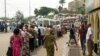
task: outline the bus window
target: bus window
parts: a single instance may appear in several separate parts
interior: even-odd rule
[[[53,25],[53,21],[50,21],[50,25]]]
[[[55,25],[55,22],[53,20],[53,25]]]
[[[43,26],[43,22],[42,21],[38,21],[38,25],[42,24]]]
[[[45,26],[49,25],[49,21],[48,20],[44,20],[44,25],[47,25]]]
[[[60,22],[58,21],[56,21],[56,25],[60,24]]]

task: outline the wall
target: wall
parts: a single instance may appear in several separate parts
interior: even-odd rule
[[[100,10],[96,10],[98,11],[95,11],[91,13],[88,14],[88,23],[91,23],[93,30],[93,36],[94,38],[93,37],[94,43],[98,43],[98,42],[100,39],[99,35],[100,33],[99,28],[100,30]],[[99,22],[99,27],[98,25]]]

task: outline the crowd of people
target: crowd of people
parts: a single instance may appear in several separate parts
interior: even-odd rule
[[[58,33],[54,30],[57,30],[51,25],[49,25],[42,27],[42,24],[39,25],[41,26],[32,25],[28,26],[30,25],[26,25],[22,24],[18,26],[14,29],[13,34],[10,39],[10,44],[12,51],[12,56],[31,56],[31,52],[33,52],[35,48],[37,48],[41,46],[45,46],[43,47],[46,48],[47,54],[47,56],[54,56],[54,48],[55,50],[54,46],[55,46],[57,51],[58,49],[55,39],[57,36],[55,36],[55,31],[56,33],[56,34]],[[73,39],[74,41],[74,42],[76,45],[77,47],[78,45],[77,41],[78,42],[76,37],[76,33],[79,33],[77,35],[79,36],[77,37],[81,37],[77,39],[79,40],[80,39],[81,46],[83,53],[83,55],[86,55],[86,49],[88,52],[88,56],[92,56],[93,52],[93,47],[94,49],[93,44],[93,30],[91,26],[91,24],[83,23],[82,23],[80,27],[76,29],[74,25],[75,24],[72,24],[72,28],[71,26],[69,33],[70,32],[69,38],[70,36],[69,40],[68,47],[69,45],[72,41]],[[7,54],[8,56],[10,55],[8,54]],[[97,52],[96,50],[95,52]]]
[[[49,26],[42,27],[42,25],[41,23],[39,27],[35,25],[29,25],[31,26],[27,25],[24,25],[23,23],[21,24],[14,29],[13,34],[10,38],[10,50],[11,48],[10,52],[11,50],[10,54],[8,50],[7,55],[8,56],[31,56],[31,52],[33,52],[35,48],[37,48],[41,46],[44,46],[46,48],[47,52],[47,56],[54,56],[54,45],[56,48],[56,50],[58,50],[57,45],[55,39],[55,34],[54,30],[55,30],[53,27],[48,25]]]

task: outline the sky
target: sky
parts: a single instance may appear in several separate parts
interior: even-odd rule
[[[24,15],[26,17],[30,16],[29,15],[29,0],[6,0],[7,8],[7,17],[11,17],[10,18],[15,16],[16,15],[16,11],[20,10]],[[30,0],[31,10],[31,16],[35,15],[34,14],[34,10],[35,8],[39,8],[44,6],[54,8],[59,8],[57,7],[61,4],[59,4],[59,0]],[[4,6],[4,0],[0,0],[0,17],[4,17],[5,13],[3,12],[5,11]],[[68,8],[68,3],[72,1],[73,0],[66,0],[66,3],[64,5],[65,8]]]

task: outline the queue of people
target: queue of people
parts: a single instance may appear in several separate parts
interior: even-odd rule
[[[54,29],[52,26],[48,26],[42,27],[42,25],[41,25],[38,27],[34,25],[29,25],[31,26],[27,25],[21,24],[19,26],[14,29],[13,34],[10,38],[10,47],[11,49],[7,51],[7,56],[31,56],[31,52],[33,52],[35,48],[37,48],[41,46],[45,46],[45,47],[47,51],[47,56],[54,56],[54,46],[56,46],[56,50],[58,50],[57,45],[55,40]]]

